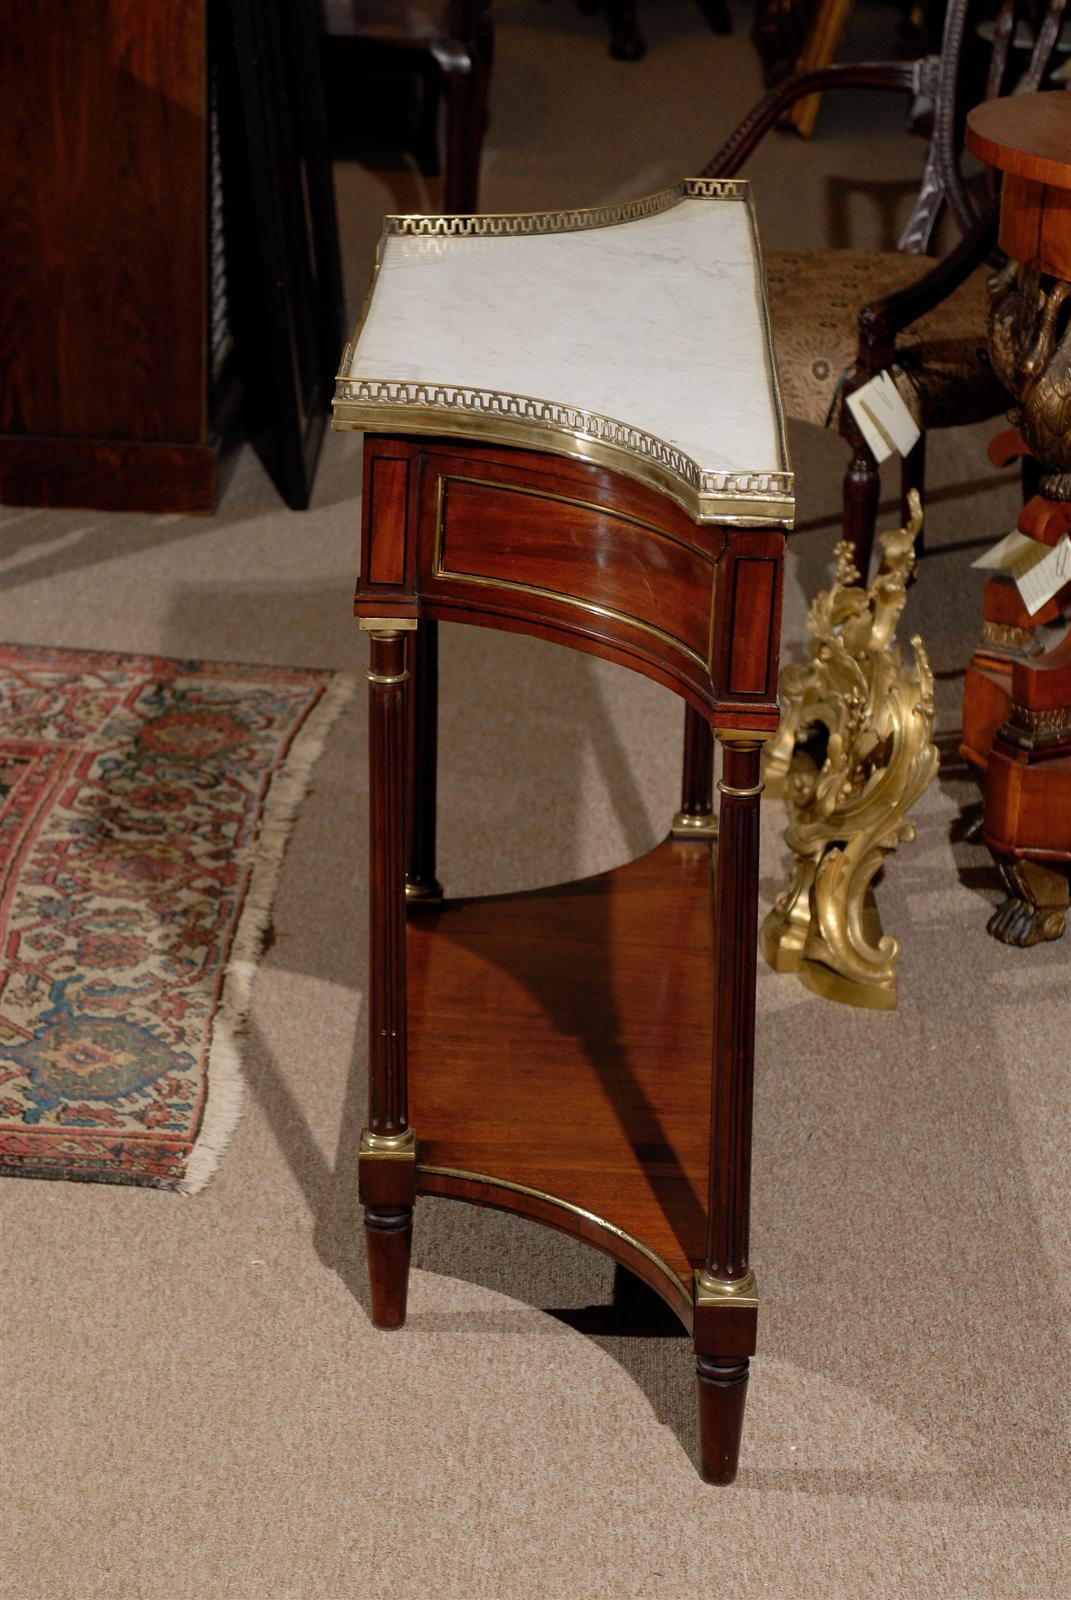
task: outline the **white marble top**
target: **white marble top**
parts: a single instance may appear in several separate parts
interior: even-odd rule
[[[756,231],[746,182],[686,179],[660,196],[592,211],[457,218],[387,218],[371,289],[353,342],[344,357],[335,399],[335,426],[461,434],[587,457],[656,484],[700,520],[791,523],[793,502]]]

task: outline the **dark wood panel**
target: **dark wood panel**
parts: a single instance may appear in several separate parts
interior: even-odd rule
[[[369,504],[368,508],[369,526],[375,526],[375,540],[370,544],[368,580],[373,585],[401,585],[405,580],[409,468],[408,460],[380,456],[372,461],[368,484]]]
[[[559,495],[552,499],[530,490],[477,478],[443,474],[439,480],[439,524],[434,575],[583,602],[643,629],[655,629],[660,637],[684,650],[698,665],[708,670],[714,593],[714,560],[708,552],[700,552],[655,524],[637,522],[580,499]]]
[[[366,486],[376,460],[410,459],[409,572],[402,588],[370,584],[371,544],[379,538],[366,501],[363,541],[363,575],[355,598],[358,616],[394,615],[473,624],[545,638],[627,666],[669,687],[715,725],[776,729],[779,715],[776,698],[777,650],[785,537],[780,530],[697,525],[662,494],[591,463],[518,448],[458,445],[451,441],[371,434],[365,441]],[[733,565],[743,559],[768,564],[772,575],[763,604],[747,604],[732,612]],[[765,662],[765,682],[753,693],[730,689],[731,661],[738,656],[746,662]],[[445,501],[449,514],[445,570],[440,563],[440,527]],[[448,570],[459,557],[469,562],[469,575]]]
[[[218,452],[210,445],[47,438],[7,437],[0,439],[0,502],[15,505],[116,509],[152,512],[212,513],[218,484]]]
[[[771,626],[777,570],[775,561],[744,557],[734,562],[734,591],[732,603],[732,639],[730,650],[729,690],[733,694],[761,694],[766,691],[769,675],[769,659],[774,636]]]
[[[0,431],[13,434],[186,442],[205,438],[206,109],[204,0],[173,6],[145,5],[143,0],[84,0],[76,9],[57,0],[5,7],[3,48],[0,52],[0,102],[5,108],[5,158],[0,164],[0,279],[5,289],[0,327]]]
[[[752,713],[769,712],[777,724],[777,680],[782,599],[785,535],[778,530],[733,529],[719,576],[720,588],[713,667],[714,682],[720,701],[740,703],[744,721],[731,716],[724,718],[726,725],[760,725],[751,721]]]
[[[685,1284],[704,1259],[710,1111],[710,1043],[712,1008],[711,854],[705,842],[666,842],[636,862],[582,882],[516,895],[455,902],[410,916],[408,951],[410,1116],[418,1139],[419,1165],[488,1175],[570,1202],[647,1245]],[[471,1198],[533,1214],[524,1197],[500,1190]],[[575,1217],[547,1219],[586,1237]]]

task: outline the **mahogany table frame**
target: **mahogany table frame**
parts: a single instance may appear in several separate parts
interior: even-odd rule
[[[761,747],[778,725],[776,690],[784,548],[783,526],[697,523],[665,493],[590,461],[466,440],[370,433],[365,440],[362,559],[355,611],[371,642],[369,682],[370,838],[369,1114],[358,1157],[375,1325],[387,1329],[404,1323],[414,1201],[423,1192],[511,1210],[592,1242],[658,1290],[695,1338],[703,1476],[727,1484],[736,1473],[750,1358],[755,1349],[758,1296],[748,1257]],[[444,902],[435,874],[437,627],[444,620],[531,634],[624,665],[668,687],[687,702],[682,804],[668,840],[638,862],[578,885],[485,901]],[[581,967],[606,916],[624,933],[606,968],[609,1024],[584,1019],[589,1055],[612,1041],[619,1065],[579,1067],[561,1030],[518,1040],[516,1049],[560,1049],[561,1059],[540,1061],[530,1084],[505,1084],[485,1057],[497,1010],[519,1004],[504,978],[485,1016],[457,997],[486,925],[543,984],[557,928]],[[674,1004],[652,1014],[658,1049],[651,1045],[638,993],[650,968],[643,920],[655,931],[662,916],[691,948],[671,951],[682,964]],[[715,849],[712,944],[702,949],[698,913],[709,928],[711,850]],[[718,814],[713,815],[713,732],[723,749]],[[613,1171],[599,1171],[599,1127],[617,1151]],[[553,1093],[556,1123],[550,1125],[533,1095]],[[485,1125],[492,1091],[503,1118],[490,1134]],[[602,1215],[590,1197],[604,1192],[621,1197]],[[550,1190],[528,1176],[552,1168],[560,1180]],[[408,984],[419,983],[421,1003],[410,1016]],[[576,993],[565,1007],[565,1035],[579,1007]],[[487,1097],[470,1076],[489,1072]],[[416,1109],[410,1121],[409,1058]]]

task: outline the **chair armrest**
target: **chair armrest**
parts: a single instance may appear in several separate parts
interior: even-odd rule
[[[738,127],[702,172],[703,177],[727,178],[733,176],[786,108],[805,95],[837,88],[876,88],[910,93],[917,91],[923,61],[905,62],[839,63],[795,74],[783,80],[758,103]]]
[[[909,285],[863,307],[859,316],[859,363],[866,373],[880,372],[893,360],[896,336],[914,321],[940,304],[983,263],[992,250],[997,237],[998,209],[994,206],[986,210],[972,229],[929,271]]]

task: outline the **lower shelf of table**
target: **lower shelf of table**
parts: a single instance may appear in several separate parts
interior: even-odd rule
[[[455,901],[410,914],[408,951],[410,1115],[418,1140],[418,1190],[505,1209],[561,1229],[605,1250],[658,1290],[690,1327],[693,1269],[702,1263],[706,1237],[713,991],[710,847],[702,841],[667,841],[629,865],[579,882],[507,896]]]

